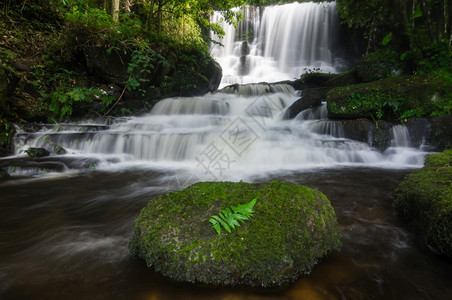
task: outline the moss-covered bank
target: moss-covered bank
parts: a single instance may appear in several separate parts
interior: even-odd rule
[[[335,88],[330,90],[327,95],[328,117],[335,119],[353,119],[366,118],[372,120],[384,119],[388,120],[412,117],[425,117],[450,114],[452,110],[452,89],[450,83],[450,78],[444,78],[440,76],[426,75],[414,75],[410,76],[397,76],[371,82],[355,84]]]
[[[452,258],[452,150],[448,150],[440,154],[434,154],[427,156],[424,168],[409,175],[396,189],[394,207],[398,214],[413,225],[414,230],[420,234],[420,236],[426,244],[433,247],[441,253]]]
[[[232,285],[241,284],[255,286],[279,286],[297,279],[301,275],[309,273],[315,264],[328,253],[341,247],[340,235],[334,211],[326,197],[322,193],[304,186],[281,182],[273,181],[263,184],[220,182],[209,182],[197,183],[183,190],[162,195],[152,200],[142,211],[136,221],[134,235],[129,246],[132,254],[142,258],[159,272],[175,280],[216,285]],[[223,232],[219,236],[209,223],[209,218],[232,205],[247,203],[257,197],[252,218],[230,234]]]

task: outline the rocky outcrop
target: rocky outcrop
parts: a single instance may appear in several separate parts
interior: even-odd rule
[[[162,195],[150,201],[136,220],[133,237],[129,245],[132,254],[143,259],[157,271],[174,280],[213,285],[279,286],[295,280],[304,274],[308,274],[317,263],[328,253],[341,248],[340,235],[334,211],[326,197],[322,193],[304,186],[288,183],[275,181],[261,184],[223,182],[204,182],[195,184],[183,190]],[[230,233],[222,232],[218,235],[209,222],[210,217],[229,207],[247,203],[253,199],[257,199],[252,218]]]
[[[207,70],[206,75],[209,80],[206,87],[206,92],[213,92],[217,90],[221,82],[222,76],[222,69],[218,62],[212,59],[209,60],[209,61]],[[204,92],[202,89],[200,92],[202,95]]]
[[[326,95],[329,89],[327,88],[312,88],[301,91],[301,98],[288,107],[285,112],[283,118],[286,119],[292,119],[296,116],[301,112],[309,108],[320,106],[325,99],[326,99]]]
[[[284,117],[286,119],[291,119],[304,110],[318,106],[320,106],[323,101],[326,101],[328,91],[334,87],[358,83],[357,82],[356,72],[352,71],[341,74],[313,73],[304,74],[299,80],[284,82],[294,87],[294,89],[301,91],[301,98],[292,104],[286,111]]]
[[[344,135],[345,138],[367,143],[368,145],[377,149],[383,151],[388,148],[391,144],[392,137],[391,130],[394,124],[388,122],[382,121],[373,122],[366,119],[358,119],[356,120],[343,120],[337,121],[342,124]]]
[[[434,154],[427,156],[425,166],[420,170],[414,172],[409,175],[404,180],[396,189],[395,194],[394,208],[400,217],[407,221],[418,235],[416,236],[426,245],[432,247],[445,256],[452,258],[452,150],[448,150],[440,154]]]
[[[57,155],[51,155],[53,156],[35,157],[22,157],[20,156],[8,158],[0,160],[0,169],[4,169],[25,170],[29,172],[41,173],[50,172],[64,172],[73,169],[92,169],[99,163],[99,159],[89,158],[79,158],[71,156]]]

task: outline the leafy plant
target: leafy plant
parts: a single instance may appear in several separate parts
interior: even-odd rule
[[[62,120],[67,117],[71,117],[74,105],[78,102],[82,102],[91,103],[96,96],[102,99],[103,111],[115,98],[110,96],[106,95],[105,96],[103,91],[97,88],[89,87],[91,88],[83,87],[79,87],[73,88],[67,91],[67,87],[62,86],[58,88],[50,94],[42,94],[42,98],[50,100],[49,106],[49,110],[53,113],[54,117]]]
[[[250,219],[254,213],[253,208],[257,200],[256,198],[245,204],[238,204],[238,206],[232,206],[223,210],[217,215],[213,215],[209,220],[216,232],[220,235],[221,231],[222,226],[227,232],[231,233],[234,228],[240,226],[239,221],[243,222]]]
[[[2,147],[9,148],[11,144],[12,139],[15,132],[14,126],[11,123],[4,119],[0,118],[0,147]]]

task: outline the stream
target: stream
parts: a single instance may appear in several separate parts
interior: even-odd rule
[[[288,287],[277,289],[226,288],[204,287],[174,282],[161,276],[145,266],[145,262],[131,258],[127,246],[133,232],[134,221],[142,207],[156,195],[179,187],[173,171],[143,169],[137,168],[112,172],[94,170],[90,171],[40,176],[22,176],[0,184],[0,299],[243,299],[449,299],[452,295],[452,266],[416,242],[415,238],[394,213],[392,207],[392,192],[396,185],[410,171],[367,168],[341,168],[304,172],[283,172],[252,178],[255,182],[276,179],[307,185],[321,190],[330,200],[336,212],[343,236],[343,246],[340,252],[331,255],[313,269],[312,274],[301,278]]]

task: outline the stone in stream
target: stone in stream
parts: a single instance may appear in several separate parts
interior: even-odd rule
[[[270,287],[283,285],[292,282],[301,276],[310,273],[313,267],[327,254],[341,248],[341,236],[334,211],[325,195],[311,188],[286,182],[273,181],[268,183],[199,182],[181,191],[164,194],[150,201],[137,219],[129,248],[133,255],[143,259],[158,272],[175,280],[219,286],[242,285]],[[253,199],[257,199],[253,216],[230,233],[224,230],[218,235],[209,222],[210,217],[229,207],[250,202]]]

